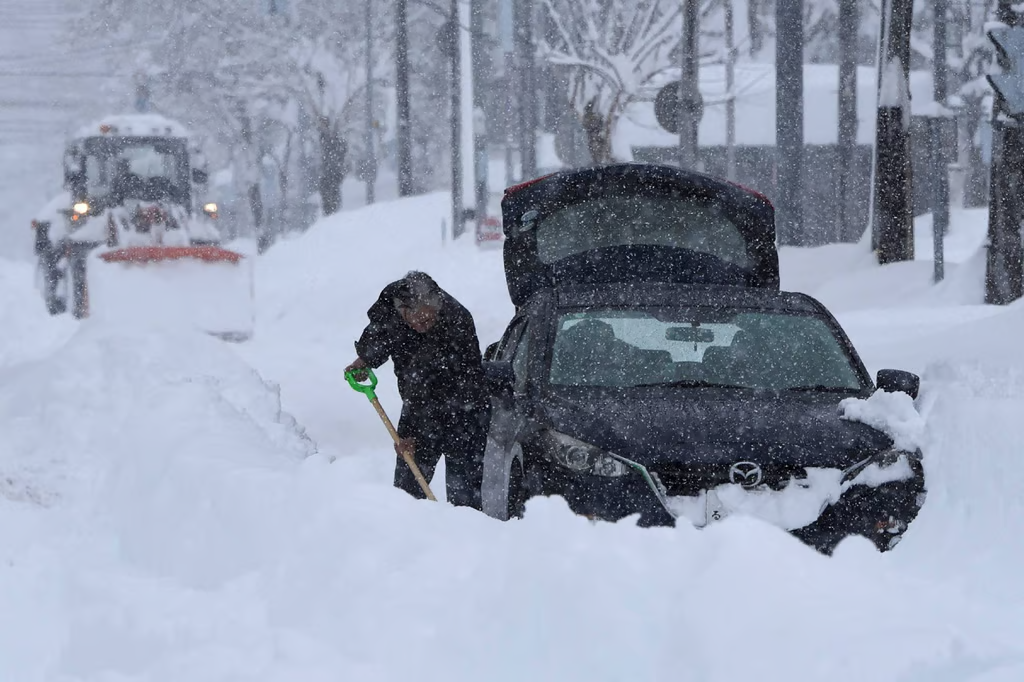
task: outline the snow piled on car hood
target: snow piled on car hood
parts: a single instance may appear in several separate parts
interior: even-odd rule
[[[1017,355],[992,354],[987,365],[964,367],[954,355],[924,372],[921,402],[930,499],[896,551],[879,555],[866,540],[849,540],[827,559],[769,523],[738,515],[708,527],[636,528],[631,522],[595,523],[572,515],[560,498],[532,500],[524,519],[503,523],[472,511],[413,499],[390,486],[395,454],[367,399],[344,387],[341,370],[379,287],[415,266],[431,272],[475,313],[483,345],[496,339],[510,315],[498,255],[440,243],[434,228],[448,209],[447,196],[435,195],[331,217],[302,238],[275,246],[261,261],[259,330],[250,344],[229,347],[201,334],[92,320],[63,345],[46,341],[47,330],[22,340],[47,359],[6,367],[0,380],[0,462],[32,465],[24,478],[57,493],[48,506],[0,497],[0,679],[26,682],[268,682],[419,679],[452,682],[491,680],[767,681],[1005,682],[1024,678],[1024,593],[1017,575],[1024,553],[1012,539],[1024,520],[1018,468],[1024,391]],[[884,362],[884,340],[907,316],[881,310],[877,328],[859,327]],[[380,371],[383,406],[397,418],[393,377]],[[337,265],[357,234],[364,254],[388,254]],[[947,324],[956,327],[959,311],[950,309]]]
[[[842,418],[864,423],[885,433],[893,439],[895,449],[912,453],[922,448],[925,428],[925,422],[915,406],[912,398],[903,392],[890,392],[879,390],[867,398],[849,398],[841,401]]]

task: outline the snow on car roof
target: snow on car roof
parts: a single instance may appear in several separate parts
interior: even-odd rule
[[[122,114],[107,116],[79,129],[76,134],[75,138],[89,137],[101,135],[128,135],[149,136],[190,137],[191,133],[186,127],[177,121],[158,114]]]

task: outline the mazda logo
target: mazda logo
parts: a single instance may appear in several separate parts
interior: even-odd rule
[[[763,479],[762,469],[758,464],[748,461],[742,461],[733,464],[729,470],[729,479],[731,483],[740,485],[746,488],[751,488],[760,484]]]

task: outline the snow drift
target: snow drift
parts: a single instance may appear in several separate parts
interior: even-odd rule
[[[55,319],[50,317],[37,287],[38,273],[32,264],[0,258],[0,367],[46,356],[62,343],[74,332],[76,325],[70,318]]]
[[[235,262],[227,260],[209,261],[193,255],[205,247],[192,247],[184,251],[187,257],[175,257],[174,251],[163,246],[152,250],[159,254],[169,254],[163,260],[111,262],[104,260],[111,252],[90,255],[87,271],[90,316],[115,322],[119,320],[142,321],[182,329],[202,331],[227,338],[243,340],[252,336],[254,324],[254,310],[253,253],[238,253],[217,248],[215,253],[241,257]]]
[[[1024,522],[1017,465],[1024,398],[1022,364],[1011,341],[989,344],[990,337],[1024,332],[1018,308],[975,314],[973,305],[938,308],[927,335],[914,336],[920,302],[892,301],[855,324],[854,341],[871,345],[872,361],[899,366],[900,355],[924,358],[920,419],[892,422],[922,443],[931,488],[921,516],[895,551],[880,556],[867,541],[849,540],[827,559],[771,525],[738,515],[706,528],[637,529],[630,522],[594,524],[572,515],[560,499],[533,500],[523,520],[502,523],[468,510],[413,499],[389,486],[395,454],[365,399],[343,386],[342,371],[370,304],[384,284],[414,267],[428,271],[475,313],[482,344],[495,340],[511,314],[497,253],[439,241],[448,197],[434,194],[328,218],[302,237],[276,245],[259,263],[257,334],[238,348],[191,331],[90,319],[61,347],[53,330],[24,323],[39,351],[12,356],[32,361],[0,369],[0,477],[39,494],[0,494],[0,679],[26,682],[269,682],[357,680],[684,680],[1009,682],[1024,678],[1024,597],[1016,574],[1024,555],[1012,541]],[[837,259],[829,286],[864,272]],[[971,341],[984,361],[963,360],[959,353]],[[397,416],[397,394],[385,388],[381,400]],[[12,302],[5,315],[32,319]]]

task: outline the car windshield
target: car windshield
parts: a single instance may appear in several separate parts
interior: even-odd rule
[[[662,246],[690,250],[714,256],[731,264],[745,268],[751,266],[746,242],[739,228],[728,216],[717,200],[685,194],[648,194],[633,192],[622,194],[607,194],[564,205],[540,217],[536,224],[538,254],[542,262],[550,264],[571,256],[591,250],[624,245]]]
[[[729,387],[783,391],[857,392],[867,388],[839,339],[825,319],[818,316],[780,311],[730,310],[697,308],[685,310],[593,310],[563,313],[558,319],[549,379],[552,386],[625,388],[642,386]]]
[[[187,149],[180,140],[171,139],[118,137],[88,139],[85,146],[86,188],[88,196],[96,198],[115,195],[124,198],[155,200],[170,198],[181,202],[187,195],[187,174],[188,170]]]

